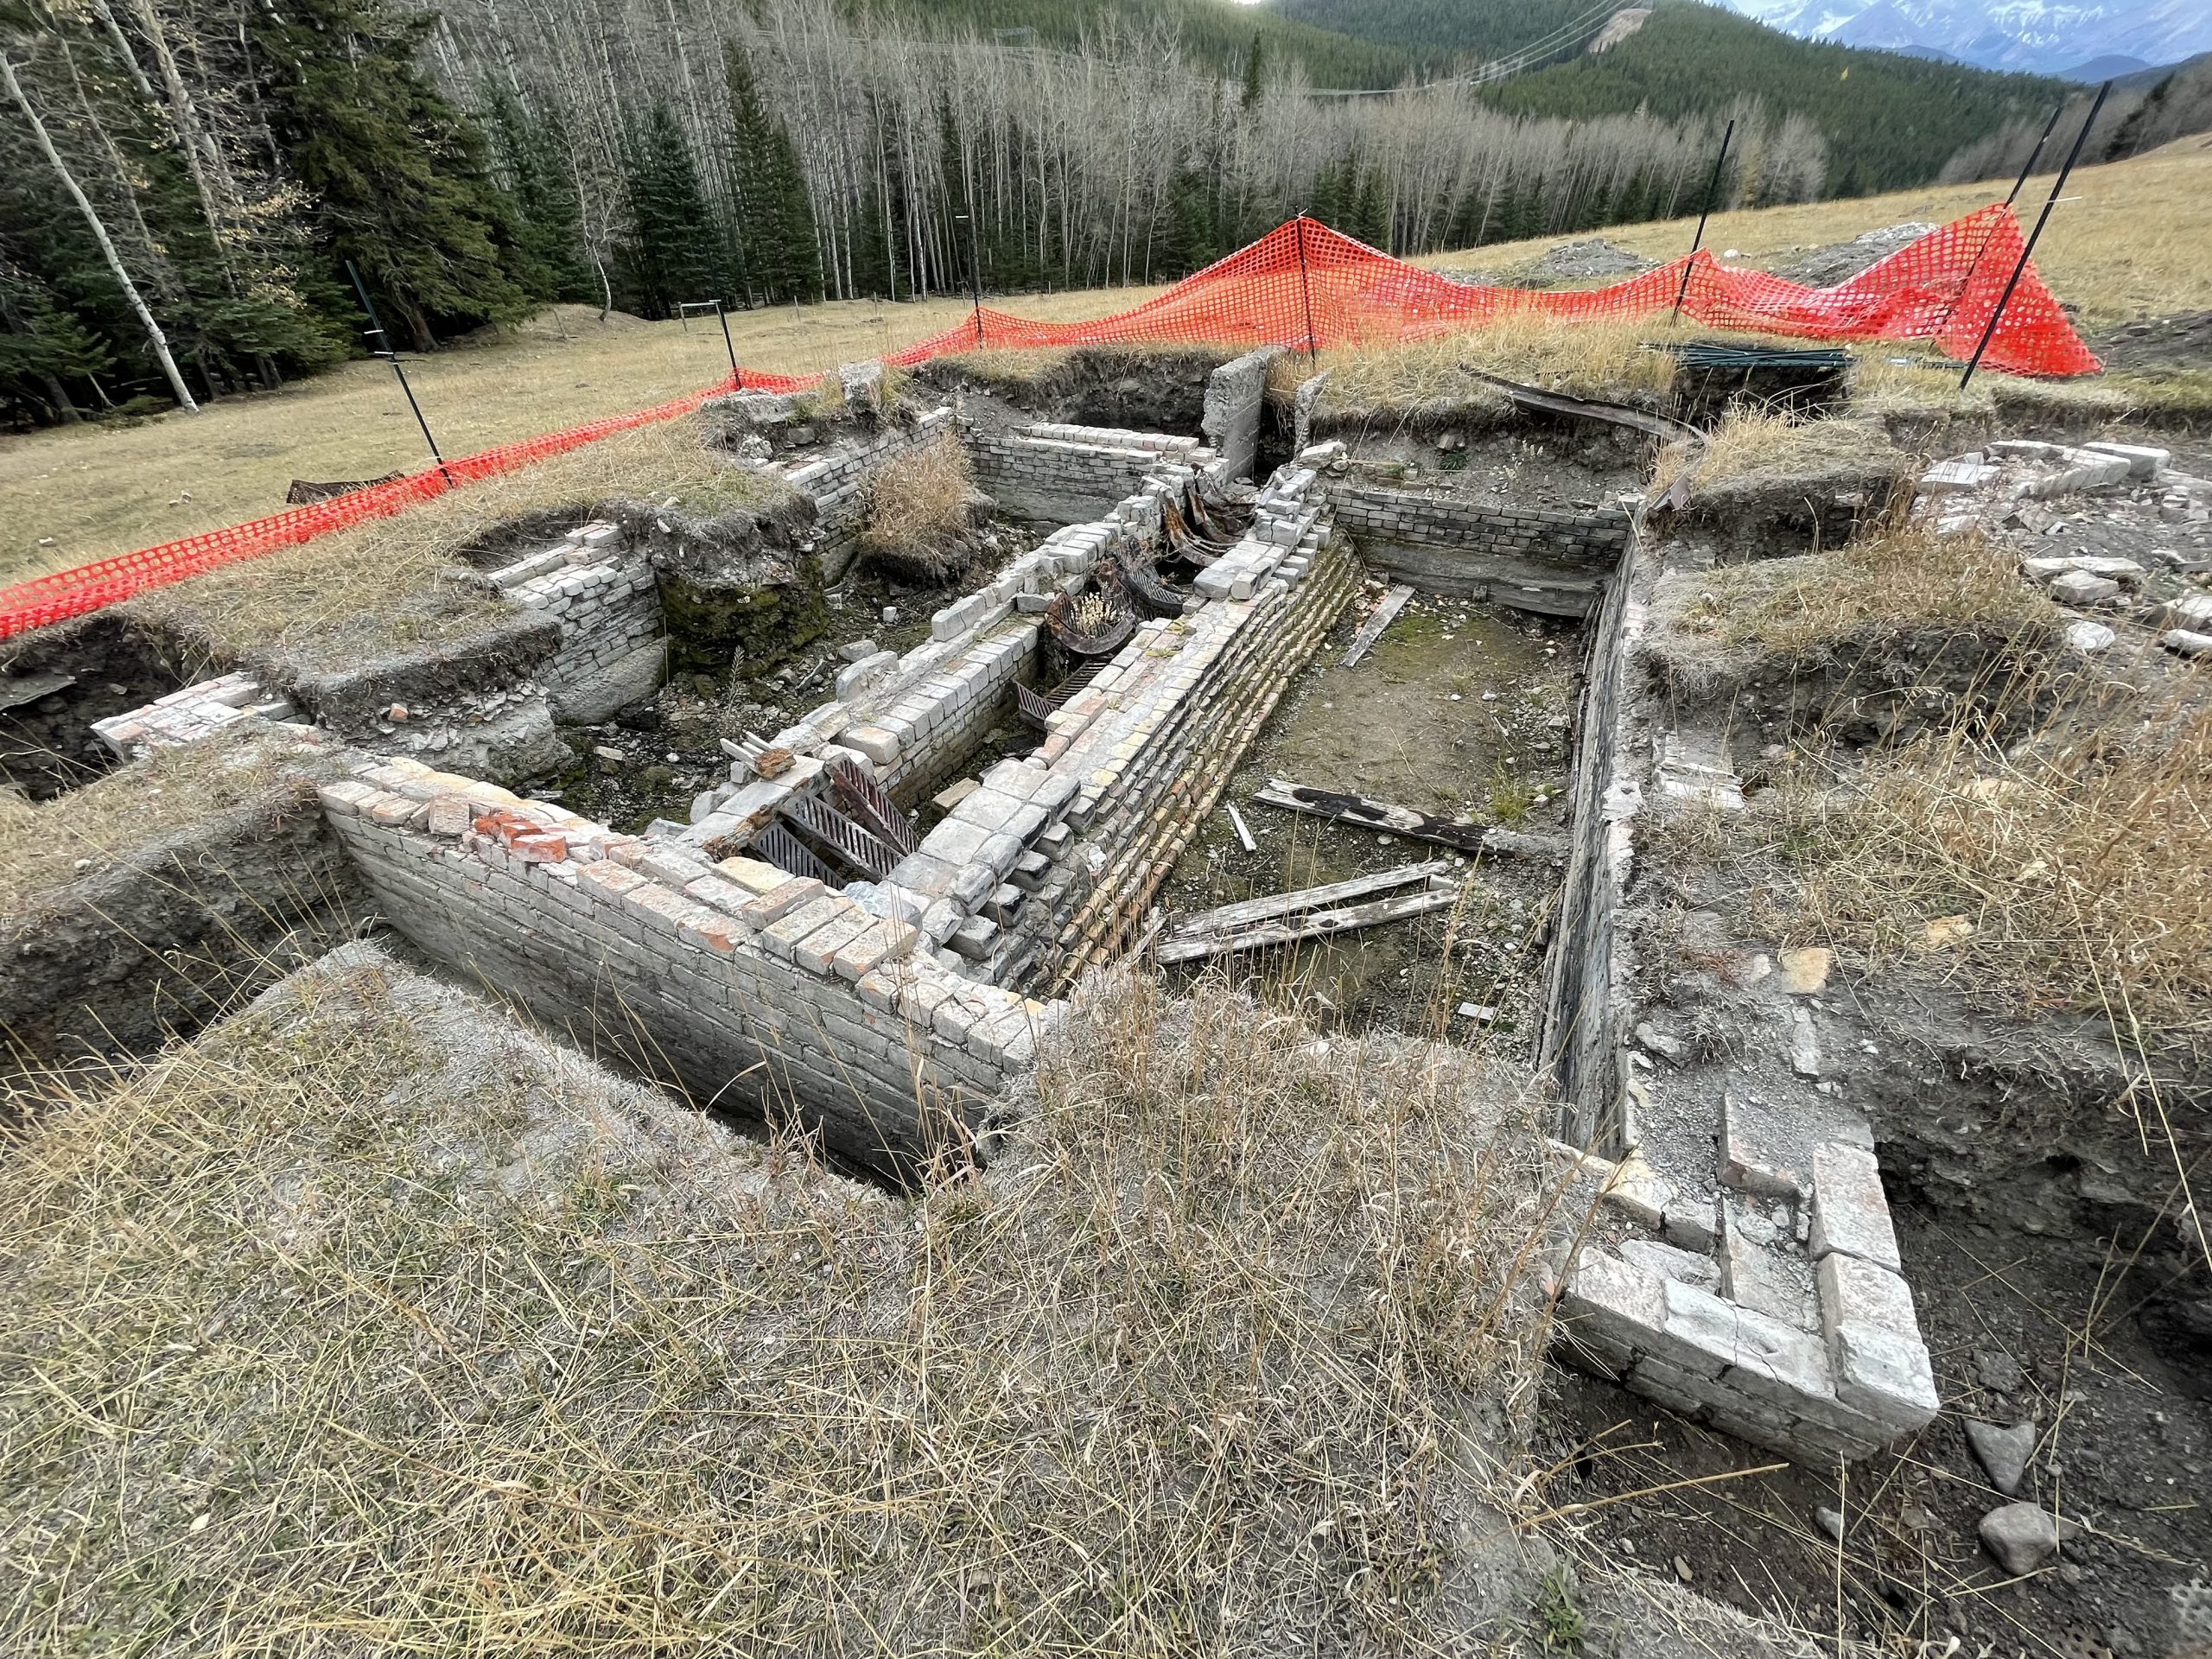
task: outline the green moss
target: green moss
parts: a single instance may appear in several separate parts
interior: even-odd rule
[[[727,677],[740,651],[744,675],[750,678],[772,671],[826,632],[829,614],[817,560],[809,558],[794,582],[756,586],[702,583],[680,573],[663,573],[658,590],[671,643],[671,674],[708,675],[718,682]]]

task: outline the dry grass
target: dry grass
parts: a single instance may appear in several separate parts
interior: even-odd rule
[[[1212,989],[1178,1005],[1134,982],[1114,988],[1044,1071],[1033,1139],[1003,1171],[903,1203],[841,1184],[551,1061],[359,952],[104,1093],[58,1102],[1,1164],[0,1644],[13,1656],[87,1652],[533,1654],[1474,1650],[1452,1582],[1484,1540],[1484,1440],[1504,1440],[1529,1408],[1544,1325],[1521,1268],[1541,1205],[1540,1144],[1465,1055],[1337,1044],[1327,1061],[1293,1020]]]
[[[1696,454],[1681,443],[1662,448],[1648,489],[1654,499],[1663,494],[1694,461],[1692,494],[1725,486],[1755,487],[1804,478],[1889,476],[1902,473],[1912,459],[1897,448],[1880,424],[1867,419],[1841,418],[1797,420],[1778,413],[1737,409],[1713,428]]]
[[[13,913],[36,897],[107,868],[117,861],[205,824],[215,816],[243,807],[294,808],[309,793],[308,776],[319,751],[257,724],[253,728],[219,734],[200,742],[158,751],[148,759],[115,770],[52,801],[33,804],[10,791],[0,791],[0,913]]]
[[[2126,162],[2077,168],[2036,251],[2037,268],[2060,298],[2079,306],[2090,327],[2212,307],[2212,266],[2202,256],[2212,241],[2212,137],[2200,134]],[[2010,181],[1927,188],[1882,195],[1718,214],[1711,219],[1705,243],[1717,254],[1737,251],[1728,262],[1762,267],[1780,254],[1847,241],[1866,230],[1910,220],[1941,224],[2001,198]],[[1694,217],[1605,230],[1604,238],[1657,260],[1677,258],[1690,248]],[[1420,265],[1506,267],[1533,260],[1580,235],[1544,238],[1418,258]],[[2031,224],[2053,181],[2049,174],[2031,180],[2022,194],[2024,217]]]
[[[1791,933],[1855,948],[1872,965],[1910,959],[1944,971],[1977,1001],[2021,1014],[2075,1010],[2096,1015],[2124,1053],[2183,1046],[2200,1055],[2212,1041],[2212,864],[2202,854],[2212,830],[2212,712],[2183,709],[2146,727],[2133,707],[2126,719],[1994,753],[1962,728],[1936,734],[1861,768],[1841,786],[1802,771],[1760,816],[1797,871],[1798,893],[1785,903]],[[1963,916],[1972,932],[1929,924]]]
[[[868,475],[868,517],[859,540],[861,556],[913,579],[936,583],[954,575],[971,563],[978,549],[969,505],[975,480],[965,448],[956,433],[948,429],[927,443],[904,453]]]
[[[1724,601],[1724,632],[1732,643],[1754,643],[1772,654],[1796,658],[1867,634],[1975,632],[2028,644],[2054,627],[2057,614],[2047,598],[2020,579],[2013,553],[1979,535],[1941,537],[1922,529],[1901,529],[1867,535],[1822,556],[1711,572],[1725,595],[1731,578],[1769,589],[1751,604]],[[1783,563],[1794,567],[1777,582]]]
[[[687,419],[642,427],[455,491],[391,518],[362,523],[311,542],[148,593],[132,602],[140,611],[179,626],[226,659],[276,648],[300,668],[332,670],[464,637],[516,613],[504,599],[438,578],[462,550],[524,513],[567,511],[583,517],[611,500],[675,501],[688,516],[704,518],[771,501],[783,486],[709,449],[696,422]]]
[[[1980,372],[1963,391],[1959,386],[1959,365],[1941,361],[1930,351],[1905,352],[1893,346],[1855,346],[1850,406],[1854,414],[1888,423],[2017,422],[2025,420],[2093,426],[2123,419],[2139,404],[2138,382],[2112,377],[2057,382]]]
[[[365,359],[279,391],[221,399],[197,416],[172,416],[130,427],[82,427],[0,437],[0,583],[280,511],[290,480],[365,479],[428,464],[420,435],[388,367]],[[726,378],[729,362],[714,320],[646,323],[625,316],[601,326],[593,308],[561,306],[499,341],[409,359],[409,377],[445,453],[455,456],[668,400]],[[800,374],[883,354],[941,332],[969,314],[964,298],[910,302],[849,302],[751,311],[729,319],[736,354],[747,369]],[[1022,296],[1007,305],[1027,315],[1058,320],[1100,316],[1151,298],[1156,288]]]
[[[1328,411],[1342,417],[1382,407],[1404,411],[1424,406],[1507,410],[1503,395],[1464,370],[1472,368],[1522,384],[1575,395],[1643,403],[1656,403],[1671,389],[1678,365],[1673,356],[1646,343],[1666,336],[1666,325],[1644,321],[1584,323],[1522,315],[1462,334],[1386,347],[1327,350],[1319,354],[1319,366],[1331,374],[1322,398]],[[1281,360],[1274,377],[1275,391],[1287,392],[1314,372],[1302,355]]]

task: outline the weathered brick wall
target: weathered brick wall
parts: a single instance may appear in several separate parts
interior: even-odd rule
[[[1722,1268],[1711,1257],[1653,1241],[1632,1241],[1614,1250],[1589,1245],[1579,1252],[1559,1304],[1557,1331],[1573,1362],[1675,1410],[1813,1465],[1864,1457],[1932,1421],[1939,1408],[1929,1357],[1920,1335],[1911,1292],[1904,1279],[1875,1157],[1861,1147],[1829,1142],[1819,1149],[1811,1175],[1809,1251],[1817,1274],[1817,1319],[1803,1323],[1755,1308],[1731,1292]]]
[[[1666,1016],[1639,1007],[1629,913],[1637,823],[1650,811],[1741,808],[1741,791],[1712,734],[1676,732],[1672,711],[1654,703],[1634,664],[1666,550],[1637,532],[1602,610],[1580,725],[1574,849],[1553,960],[1542,1051],[1563,1097],[1562,1135],[1603,1179],[1608,1205],[1641,1236],[1580,1249],[1565,1279],[1556,1331],[1571,1360],[1660,1403],[1809,1465],[1866,1456],[1931,1421],[1939,1406],[1865,1120],[1834,1093],[1816,1090],[1796,1057],[1783,1058],[1755,1083],[1733,1064],[1707,1067],[1640,1021]],[[1777,990],[1782,976],[1764,968],[1745,990],[1772,1008],[1753,1040],[1786,1039],[1808,1020],[1803,990]],[[1670,1056],[1663,1069],[1636,1071],[1628,1045]]]
[[[1559,509],[1487,502],[1389,487],[1325,469],[1329,500],[1338,528],[1351,535],[1363,556],[1377,570],[1424,591],[1479,599],[1548,614],[1587,616],[1602,600],[1605,575],[1617,565],[1628,543],[1630,516],[1622,509]]]
[[[953,413],[949,406],[940,406],[910,423],[897,422],[880,427],[865,439],[843,443],[826,455],[781,469],[784,479],[811,499],[817,515],[811,538],[822,562],[825,582],[840,581],[851,563],[869,510],[868,475],[887,462],[929,442],[952,425]]]
[[[1140,490],[1147,475],[1170,463],[1188,467],[1210,457],[1195,438],[1042,423],[1007,432],[972,428],[963,435],[980,484],[1007,513],[1039,523],[1073,524],[1104,518],[1119,501]]]
[[[588,723],[601,721],[657,689],[664,663],[664,629],[653,570],[648,560],[625,543],[613,524],[582,525],[560,545],[492,575],[518,605],[555,617],[561,627],[560,645],[537,673],[560,718]]]
[[[696,1101],[818,1129],[830,1149],[879,1168],[905,1169],[938,1152],[990,1151],[989,1119],[1058,1009],[962,976],[915,950],[916,931],[809,881],[745,858],[712,863],[691,850],[616,834],[546,803],[521,801],[504,790],[404,761],[362,764],[353,779],[324,788],[324,806],[390,922],[430,957],[518,1001],[543,1023],[682,1084]]]

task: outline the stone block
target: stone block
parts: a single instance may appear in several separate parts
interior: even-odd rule
[[[1838,1250],[1897,1272],[1901,1267],[1895,1235],[1880,1179],[1878,1164],[1872,1152],[1840,1142],[1821,1142],[1814,1150],[1809,1252],[1815,1261]]]
[[[2128,476],[2134,480],[2155,481],[2162,477],[2171,460],[2171,451],[2159,448],[2101,441],[2084,443],[2081,448],[2088,453],[2113,456],[2128,462]]]
[[[1594,1339],[1638,1351],[1648,1348],[1666,1324],[1665,1279],[1648,1268],[1614,1256],[1592,1245],[1580,1251],[1559,1301],[1557,1317],[1563,1333],[1573,1342],[1586,1332]]]
[[[1911,1291],[1901,1274],[1854,1256],[1834,1252],[1821,1259],[1817,1270],[1821,1324],[1823,1333],[1832,1340],[1838,1326],[1861,1324],[1917,1341],[1920,1334]]]
[[[1894,1436],[1920,1428],[1934,1419],[1940,1408],[1927,1350],[1919,1341],[1874,1325],[1847,1322],[1829,1332],[1827,1343],[1838,1402],[1869,1417]]]
[[[898,737],[880,726],[870,724],[858,724],[847,727],[840,735],[843,744],[865,755],[877,766],[887,767],[895,764],[900,756],[901,745]]]
[[[2063,603],[2077,606],[2093,605],[2119,594],[2120,584],[2115,581],[2080,570],[2063,573],[2051,581],[2049,589],[2053,598]]]
[[[820,899],[827,892],[823,884],[812,878],[786,878],[781,884],[751,900],[739,913],[739,918],[750,927],[759,930],[778,924],[797,910]]]

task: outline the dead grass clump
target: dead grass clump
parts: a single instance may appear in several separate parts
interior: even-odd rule
[[[937,583],[959,573],[972,564],[979,549],[973,522],[975,487],[971,466],[957,435],[948,430],[877,468],[868,478],[869,514],[859,541],[861,556],[910,578]]]
[[[1910,461],[1878,423],[1866,418],[1797,420],[1778,412],[1737,409],[1708,433],[1700,456],[1680,442],[1662,448],[1649,487],[1656,500],[1695,461],[1690,482],[1693,498],[1722,489],[1754,492],[1807,479],[1880,479],[1900,474]]]
[[[1040,1078],[1034,1135],[1003,1170],[902,1203],[819,1176],[786,1153],[718,1142],[702,1125],[452,1004],[356,949],[139,1074],[54,1108],[0,1165],[0,1299],[8,1359],[0,1370],[0,1646],[24,1656],[126,1645],[149,1651],[541,1655],[652,1651],[1185,1654],[1207,1631],[1254,1631],[1273,1647],[1465,1649],[1464,1599],[1436,1587],[1475,1553],[1484,1436],[1506,1434],[1530,1402],[1544,1332],[1525,1267],[1540,1203],[1541,1142],[1464,1053],[1318,1045],[1293,1020],[1213,988],[1183,1004],[1125,983],[1084,1014]]]
[[[1665,331],[1648,321],[1573,321],[1515,314],[1463,332],[1385,346],[1324,350],[1318,366],[1331,372],[1322,399],[1329,412],[1341,416],[1379,409],[1408,410],[1427,405],[1507,406],[1498,391],[1465,371],[1468,367],[1521,384],[1583,397],[1656,406],[1670,391],[1678,365],[1672,355],[1646,343]],[[1313,372],[1301,356],[1278,364],[1278,391],[1294,387]]]
[[[524,515],[567,510],[587,518],[610,501],[675,499],[686,515],[703,518],[770,503],[784,486],[707,449],[695,421],[683,419],[641,427],[455,490],[391,517],[361,523],[305,543],[141,595],[131,605],[200,641],[222,659],[280,649],[289,661],[308,670],[340,668],[462,638],[515,613],[507,601],[439,578],[464,550]]]
[[[163,749],[52,800],[34,804],[12,791],[0,791],[0,913],[11,912],[39,896],[95,874],[122,858],[241,807],[296,805],[308,792],[319,750],[254,721],[251,729],[238,729],[179,747]]]
[[[2212,864],[2202,854],[2212,829],[2212,713],[2197,710],[2157,730],[2137,723],[1996,753],[1959,730],[1931,737],[1867,766],[1840,790],[1806,783],[1778,791],[1770,814],[1800,877],[1795,928],[1806,937],[1853,945],[1874,963],[1912,958],[1949,971],[1974,1000],[2025,1014],[2065,1009],[2097,1015],[2125,1052],[2212,1046]]]
[[[1717,601],[1707,608],[1720,637],[1729,644],[1757,645],[1770,655],[1800,659],[1843,641],[1873,634],[1944,634],[1969,631],[2025,642],[2054,626],[2057,614],[2049,601],[2019,577],[2015,555],[1981,535],[1938,536],[1928,529],[1883,530],[1821,556],[1713,570],[1705,584]]]

